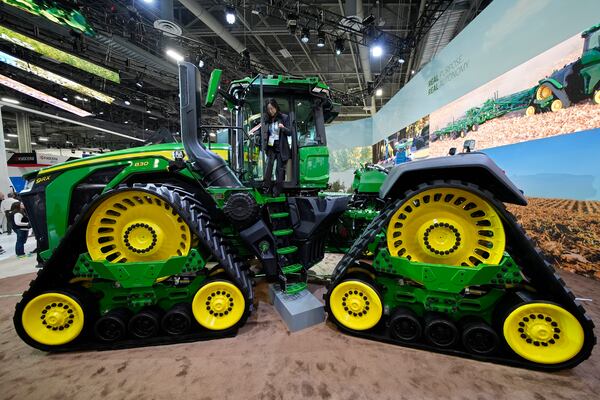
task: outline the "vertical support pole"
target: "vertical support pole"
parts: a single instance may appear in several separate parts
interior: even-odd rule
[[[32,151],[31,138],[29,115],[26,113],[21,112],[17,112],[16,115],[17,129],[19,149],[19,152],[25,153],[29,153]]]
[[[7,158],[5,144],[5,139],[3,127],[2,111],[2,107],[0,104],[0,191],[6,195],[10,190],[11,184],[8,173]]]

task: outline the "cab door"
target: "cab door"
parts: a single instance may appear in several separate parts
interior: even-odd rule
[[[326,188],[329,180],[329,154],[325,138],[323,112],[320,99],[312,98],[295,98],[293,101],[294,119],[295,141],[297,146],[298,178],[299,187],[303,189],[322,189]]]

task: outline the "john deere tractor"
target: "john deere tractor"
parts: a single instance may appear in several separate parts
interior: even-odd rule
[[[550,110],[554,112],[591,97],[595,104],[600,104],[600,23],[581,33],[584,43],[582,56],[575,61],[554,72],[551,76],[541,80],[535,90],[535,95],[526,111],[526,115],[532,115],[537,112]]]
[[[290,294],[306,289],[307,270],[323,258],[325,248],[335,248],[331,233],[342,220],[357,221],[333,275],[324,299],[330,319],[342,330],[358,336],[452,354],[533,368],[559,369],[573,367],[588,357],[595,343],[592,321],[505,208],[503,203],[527,204],[524,196],[485,154],[469,153],[406,163],[389,171],[364,171],[357,179],[355,196],[326,196],[329,171],[325,123],[335,118],[338,109],[329,96],[329,88],[317,78],[261,76],[234,81],[222,95],[234,112],[229,126],[199,125],[202,95],[200,74],[192,63],[179,64],[182,144],[172,143],[130,149],[61,164],[26,175],[27,187],[21,194],[38,241],[40,271],[16,307],[14,322],[19,337],[32,346],[47,351],[116,348],[214,338],[235,334],[254,308],[253,280],[260,274]],[[261,118],[265,98],[273,96],[290,119],[292,159],[287,164],[283,195],[275,197],[262,193],[265,145]],[[220,71],[214,70],[208,83],[204,106],[210,107],[218,93]],[[211,130],[224,131],[228,134],[211,135]],[[216,135],[228,143],[213,143]],[[209,149],[217,147],[221,156]]]

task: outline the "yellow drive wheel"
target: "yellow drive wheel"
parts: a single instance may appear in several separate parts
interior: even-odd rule
[[[540,101],[544,100],[553,95],[551,88],[545,85],[541,85],[536,91],[536,99]]]
[[[466,190],[450,187],[440,187],[425,190],[412,196],[401,204],[391,218],[386,232],[388,249],[393,256],[404,257],[413,261],[437,264],[472,266],[482,263],[495,264],[500,263],[505,247],[505,234],[501,219],[491,205],[484,199]]]
[[[535,114],[536,112],[536,110],[534,106],[531,105],[527,107],[525,113],[526,116],[531,116]]]
[[[245,310],[245,300],[243,295],[239,288],[233,284],[227,281],[218,280],[207,283],[198,290],[193,299],[192,304],[192,310],[195,318],[200,325],[211,330],[222,330],[230,328],[239,322],[243,315]]]
[[[341,324],[350,329],[360,331],[368,330],[376,325],[382,317],[383,309],[382,303],[379,295],[373,287],[363,281],[352,279],[343,281],[334,288],[329,298],[329,303],[330,309],[333,315]]]
[[[584,343],[584,334],[583,329],[578,320],[569,312],[558,305],[541,302],[533,302],[521,305],[512,311],[504,321],[503,330],[504,336],[511,349],[520,356],[530,361],[543,364],[556,364],[570,360],[579,353]]]
[[[595,104],[600,105],[600,89],[598,89],[594,91],[594,93],[593,100]]]
[[[23,311],[21,318],[22,325],[27,335],[37,342],[46,345],[56,346],[68,343],[78,337],[82,330],[84,325],[84,314],[83,309],[78,300],[70,295],[56,292],[49,292],[37,296],[28,302]]]
[[[113,195],[105,199],[94,211],[88,223],[86,233],[86,241],[88,250],[93,260],[107,260],[114,263],[121,262],[133,262],[165,260],[173,256],[186,256],[191,248],[191,235],[189,227],[177,213],[170,204],[157,196],[145,192],[133,190],[127,190]]]
[[[556,112],[561,109],[563,108],[563,104],[561,100],[557,99],[554,99],[556,100],[553,100],[550,106],[550,108],[552,112]]]

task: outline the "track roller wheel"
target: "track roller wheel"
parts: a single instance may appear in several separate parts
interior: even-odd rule
[[[109,312],[97,320],[94,326],[94,332],[96,337],[100,340],[106,342],[113,342],[124,338],[127,332],[127,323],[131,314],[130,310],[122,309],[117,309]]]
[[[594,92],[593,96],[593,100],[595,104],[600,105],[600,89],[596,89]]]
[[[458,341],[458,329],[454,322],[440,314],[429,314],[425,316],[425,326],[424,333],[425,337],[429,342],[438,347],[445,348],[453,346]]]
[[[389,327],[391,337],[406,342],[413,342],[419,340],[422,334],[423,327],[419,319],[412,310],[405,308],[398,308],[393,314],[390,320]]]
[[[490,326],[483,322],[478,322],[474,321],[468,323],[463,326],[462,341],[464,348],[471,353],[481,355],[486,355],[491,354],[497,350],[500,340],[497,334]]]
[[[531,116],[535,114],[536,114],[536,107],[532,105],[531,105],[526,108],[525,113],[526,116]]]
[[[578,320],[568,311],[562,307],[552,303],[536,301],[519,304],[507,313],[503,326],[504,338],[511,349],[520,356],[530,361],[542,364],[558,364],[569,360],[576,356],[582,348],[584,343],[584,331]]]
[[[184,334],[190,331],[192,320],[190,306],[187,304],[178,304],[165,313],[165,314],[161,320],[161,328],[167,333],[171,335],[179,335]]]
[[[335,319],[341,324],[347,328],[358,331],[362,331],[367,330],[375,326],[381,319],[383,312],[383,308],[380,295],[374,287],[365,281],[357,279],[349,279],[341,282],[334,287],[329,298],[329,307]]]
[[[563,108],[563,104],[561,100],[560,99],[557,99],[553,100],[550,106],[550,108],[552,112],[556,112]]]
[[[141,311],[133,316],[129,321],[128,326],[128,330],[133,337],[140,339],[146,339],[157,335],[159,331],[160,322],[160,315],[158,311],[153,309],[147,309]]]
[[[537,88],[536,93],[536,100],[541,101],[545,100],[549,97],[554,95],[551,88],[545,85],[542,85]]]
[[[498,264],[503,257],[505,245],[505,233],[502,221],[490,202],[480,195],[468,190],[466,186],[442,183],[408,196],[391,217],[386,233],[388,249],[391,255],[402,257],[415,261],[436,264],[474,266],[481,263]]]
[[[35,297],[28,302],[23,310],[21,317],[22,326],[26,334],[33,340],[43,345],[56,346],[62,345],[70,342],[76,339],[80,334],[84,328],[85,318],[82,302],[74,293],[58,291],[50,291],[42,294]]]
[[[233,327],[240,321],[244,314],[246,305],[244,297],[240,289],[232,283],[228,281],[219,279],[205,284],[196,292],[192,302],[192,311],[195,318],[198,323],[205,328],[212,330],[224,330]]]

